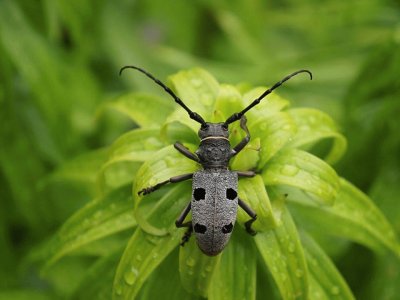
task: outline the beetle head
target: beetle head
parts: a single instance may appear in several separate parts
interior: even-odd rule
[[[211,123],[207,122],[204,124],[202,124],[198,132],[198,136],[202,139],[209,137],[220,137],[227,138],[229,137],[229,133],[228,126],[223,123]]]

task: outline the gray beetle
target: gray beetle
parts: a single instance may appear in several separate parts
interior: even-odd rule
[[[181,241],[182,247],[188,240],[194,230],[199,248],[207,255],[212,256],[219,254],[227,245],[236,220],[237,210],[238,205],[251,217],[245,224],[246,231],[253,236],[256,232],[251,228],[252,224],[257,218],[257,213],[238,197],[238,177],[255,177],[255,171],[229,171],[229,160],[239,153],[248,143],[250,139],[250,134],[246,125],[245,113],[257,104],[270,93],[292,77],[300,73],[307,72],[312,80],[312,75],[310,71],[302,69],[287,76],[267,90],[240,112],[232,114],[225,122],[217,123],[206,122],[199,114],[190,110],[174,92],[163,83],[145,70],[135,66],[124,66],[120,71],[120,76],[125,69],[130,68],[140,71],[159,85],[182,107],[186,110],[190,118],[201,124],[198,134],[200,141],[199,149],[193,153],[179,142],[174,143],[174,147],[183,155],[201,165],[204,169],[193,173],[176,176],[152,186],[143,189],[138,192],[139,195],[146,195],[169,183],[177,183],[185,180],[192,179],[192,198],[174,224],[178,227],[188,227]],[[228,127],[230,123],[240,120],[240,126],[246,135],[235,147],[231,148]],[[192,209],[192,221],[183,222]]]

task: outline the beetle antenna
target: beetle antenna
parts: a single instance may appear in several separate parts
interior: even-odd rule
[[[120,76],[124,70],[129,68],[137,70],[144,74],[151,79],[157,84],[161,86],[168,94],[172,96],[176,103],[177,103],[186,110],[190,117],[192,119],[203,125],[207,124],[206,123],[202,117],[197,113],[190,110],[178,96],[176,96],[174,92],[158,79],[156,78],[145,70],[135,66],[129,65],[121,68],[119,72]]]
[[[227,125],[238,120],[248,111],[253,107],[258,104],[260,103],[260,101],[274,90],[283,84],[283,83],[299,73],[308,73],[310,77],[311,81],[312,79],[312,73],[307,70],[303,69],[295,72],[285,77],[280,81],[276,83],[270,88],[267,90],[244,109],[240,112],[239,113],[235,113],[228,118],[224,123],[227,127]]]

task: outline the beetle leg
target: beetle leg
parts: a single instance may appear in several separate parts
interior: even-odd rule
[[[175,183],[190,179],[193,177],[193,173],[188,173],[190,174],[185,174],[173,177],[167,180],[157,184],[153,186],[148,187],[143,189],[138,192],[138,195],[146,195],[158,189],[162,186],[169,183]]]
[[[181,213],[179,217],[178,218],[175,223],[177,228],[184,227],[188,227],[182,223],[190,211],[191,209],[191,202],[188,203],[188,204]]]
[[[236,155],[247,145],[250,140],[250,133],[248,129],[246,124],[247,122],[247,120],[245,116],[242,116],[240,120],[240,127],[245,131],[246,135],[231,151],[231,157],[232,157]]]
[[[257,174],[253,171],[236,171],[237,175],[241,177],[253,177]]]
[[[181,227],[187,227],[187,229],[182,238],[181,241],[180,245],[183,246],[188,242],[191,236],[193,231],[192,222],[193,221],[189,221],[185,223],[183,223]]]
[[[176,142],[174,145],[175,149],[179,151],[182,154],[188,158],[197,162],[199,162],[199,159],[196,154],[192,153],[191,151],[179,142]]]
[[[185,233],[182,238],[182,240],[180,244],[182,246],[189,241],[190,238],[193,230],[192,226],[192,222],[190,221],[183,223],[184,220],[190,211],[191,209],[191,202],[189,202],[189,203],[182,212],[181,214],[176,221],[175,224],[177,228],[188,227],[187,231]]]
[[[239,198],[238,200],[238,204],[251,218],[251,219],[245,222],[245,226],[246,230],[249,234],[254,236],[257,233],[251,227],[252,223],[257,219],[257,215],[250,206],[249,206],[243,201]]]

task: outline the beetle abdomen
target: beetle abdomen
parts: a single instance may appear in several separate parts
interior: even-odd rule
[[[238,197],[237,192],[238,178],[236,173],[228,170],[211,170],[207,169],[194,173],[193,177],[192,196],[191,204],[193,229],[195,233],[199,247],[204,253],[211,256],[216,255],[222,251],[228,242],[235,223],[237,213]]]

